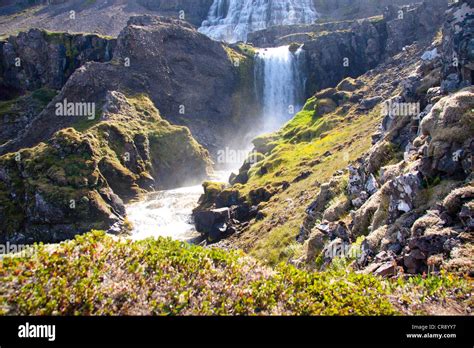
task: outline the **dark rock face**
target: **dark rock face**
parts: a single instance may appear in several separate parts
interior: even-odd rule
[[[437,0],[409,6],[397,7],[392,4],[385,13],[385,18],[377,17],[360,21],[337,22],[300,26],[274,27],[251,34],[248,39],[257,46],[288,45],[295,42],[303,44],[303,48],[306,52],[308,77],[307,91],[308,95],[324,88],[333,87],[347,76],[356,77],[375,67],[387,58],[393,56],[405,46],[419,40],[431,40],[432,36],[442,23],[444,12],[447,8],[447,0]],[[350,6],[358,7],[364,7],[363,1]],[[336,8],[343,5],[335,4]]]
[[[444,11],[447,10],[448,4],[445,0],[424,1],[421,5],[413,6],[406,6],[396,9],[392,7],[393,18],[387,22],[387,31],[388,39],[386,49],[388,55],[391,55],[399,51],[405,46],[415,41],[424,39],[436,31],[442,23]]]
[[[376,1],[368,0],[340,0],[336,1],[320,0],[314,0],[315,6],[316,8],[323,18],[327,17],[339,20],[361,18],[365,18],[381,14],[385,7],[391,5],[395,5],[399,6],[414,3],[410,0],[380,0]]]
[[[443,28],[442,58],[443,62],[443,69],[442,74],[443,82],[440,88],[446,92],[451,92],[461,87],[474,84],[474,3],[471,1],[461,1],[452,6],[447,13],[448,18]]]
[[[334,86],[347,76],[356,77],[379,64],[384,56],[384,50],[386,39],[386,31],[385,22],[381,21],[377,22],[373,22],[366,20],[361,23],[355,22],[348,31],[343,31],[330,33],[305,42],[303,48],[307,53],[308,61],[307,70],[310,71],[309,80],[308,91],[312,91]]]
[[[13,89],[20,91],[30,91],[45,87],[60,90],[73,72],[79,67],[90,61],[105,62],[111,59],[115,48],[116,40],[103,38],[96,35],[91,35],[59,33],[53,33],[37,29],[32,29],[27,32],[23,32],[16,36],[12,36],[1,45],[0,60],[2,79],[0,90]]]
[[[213,242],[220,240],[225,233],[228,232],[228,226],[231,222],[231,213],[230,208],[219,208],[221,209],[206,210],[197,212],[194,216],[195,223],[197,231],[202,233],[207,236],[208,241]]]
[[[131,19],[128,26],[124,29],[118,38],[113,60],[107,63],[91,62],[84,65],[73,74],[60,93],[54,100],[15,141],[0,149],[1,154],[27,146],[31,146],[50,137],[54,132],[77,122],[77,117],[55,117],[55,104],[66,99],[70,102],[85,102],[103,104],[107,91],[116,90],[120,92],[138,94],[143,93],[148,95],[159,109],[162,115],[172,122],[188,126],[202,145],[211,148],[218,142],[218,136],[232,120],[232,95],[238,81],[238,77],[230,59],[221,44],[213,41],[196,31],[187,23],[161,17],[144,16]]]

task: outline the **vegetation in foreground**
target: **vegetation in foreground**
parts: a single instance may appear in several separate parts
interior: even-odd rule
[[[408,312],[403,309],[413,304],[452,301],[469,306],[471,286],[468,281],[445,274],[439,277],[419,277],[393,281],[348,271],[344,260],[334,263],[331,269],[320,273],[315,273],[299,270],[292,266],[282,264],[274,269],[263,266],[241,252],[199,247],[167,239],[147,240],[136,242],[123,239],[116,239],[102,232],[94,231],[54,247],[42,245],[35,246],[35,252],[30,255],[4,257],[0,265],[0,314],[55,315],[289,315],[394,315]]]

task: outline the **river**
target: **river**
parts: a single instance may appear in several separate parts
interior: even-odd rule
[[[170,237],[175,240],[194,242],[199,240],[200,235],[195,229],[192,214],[193,209],[197,207],[200,196],[204,193],[201,185],[196,186],[184,187],[171,190],[159,191],[147,194],[144,199],[138,202],[130,204],[126,207],[128,219],[133,225],[133,229],[131,239],[136,240],[140,240],[152,237]],[[210,179],[216,181],[223,182],[227,182],[231,172],[227,171],[217,171]]]

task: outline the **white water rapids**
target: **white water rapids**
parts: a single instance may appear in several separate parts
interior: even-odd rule
[[[214,0],[208,14],[208,18],[203,22],[199,31],[216,40],[232,43],[240,41],[247,41],[247,37],[249,33],[268,28],[272,26],[302,24],[312,24],[319,16],[314,6],[314,0]]]
[[[144,200],[127,205],[127,212],[128,220],[133,224],[132,239],[137,240],[160,237],[170,237],[175,240],[187,241],[191,242],[198,239],[200,235],[195,229],[194,223],[192,217],[192,210],[197,206],[200,196],[204,193],[201,185],[185,187],[172,190],[160,191],[147,194]],[[217,172],[212,179],[220,182],[228,180],[230,172]]]

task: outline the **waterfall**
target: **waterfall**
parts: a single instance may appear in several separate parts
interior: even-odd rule
[[[314,0],[214,0],[208,14],[208,18],[203,22],[199,31],[216,40],[225,41],[230,43],[234,43],[240,41],[247,41],[247,37],[248,33],[268,28],[272,26],[302,24],[312,24],[319,16],[314,6]]]
[[[263,115],[264,132],[271,132],[277,130],[297,112],[300,110],[304,99],[304,51],[300,48],[294,53],[290,51],[289,46],[283,46],[274,48],[260,49],[256,55],[255,70],[255,82],[258,98],[261,102],[263,111]]]

